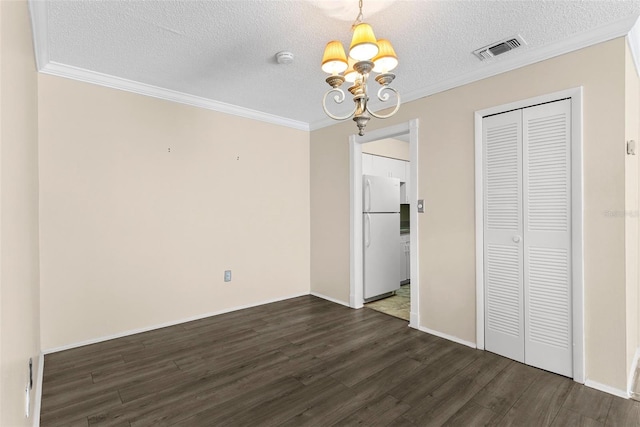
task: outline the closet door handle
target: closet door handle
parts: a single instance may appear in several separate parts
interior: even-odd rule
[[[512,242],[519,243],[521,240],[521,236],[517,235],[515,236],[513,236],[512,240],[514,241]]]

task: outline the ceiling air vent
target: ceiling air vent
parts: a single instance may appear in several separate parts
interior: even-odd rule
[[[516,36],[508,38],[493,44],[478,49],[473,52],[479,59],[483,60],[490,59],[507,52],[520,47],[526,44],[524,40],[520,35],[516,35]]]

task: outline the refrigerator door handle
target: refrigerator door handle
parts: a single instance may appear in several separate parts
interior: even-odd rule
[[[369,213],[367,213],[365,219],[366,217],[365,226],[365,247],[369,247],[371,243],[371,217]]]

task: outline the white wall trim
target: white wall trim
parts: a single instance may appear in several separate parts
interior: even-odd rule
[[[483,170],[482,155],[483,151],[482,136],[482,117],[538,104],[567,98],[571,98],[572,124],[572,140],[571,144],[572,160],[572,247],[573,337],[573,378],[576,382],[584,383],[586,376],[585,368],[584,315],[583,216],[583,159],[582,155],[583,101],[582,87],[578,87],[486,109],[475,112],[475,144],[476,246],[476,337],[478,349],[485,349],[484,326],[485,322],[484,301],[484,260],[483,256],[484,240],[483,193]]]
[[[482,121],[484,114],[480,111],[474,112],[474,144],[475,152],[474,156],[475,168],[475,235],[476,292],[476,340],[477,348],[481,350],[485,350],[484,320],[485,316],[484,309],[484,204],[483,186],[484,188],[483,171],[483,166]]]
[[[638,367],[640,356],[640,346],[636,350],[632,363],[630,371],[628,375],[627,388],[629,397],[633,397],[634,393],[633,389],[636,370],[638,369]]]
[[[234,105],[176,91],[146,84],[97,72],[50,61],[39,69],[42,73],[76,80],[125,91],[184,104],[215,111],[287,127],[305,131],[311,130],[307,123],[286,118]]]
[[[603,384],[587,379],[584,383],[585,386],[607,393],[626,399],[629,399],[628,393],[622,390]]]
[[[583,155],[583,88],[579,87],[569,91],[571,95],[572,127],[572,165],[572,242],[573,322],[573,368],[574,380],[580,383],[584,383],[586,379],[586,366],[585,359],[586,355],[584,323],[584,220],[584,190]]]
[[[640,76],[640,20],[637,20],[627,35],[626,39],[628,44],[634,61],[637,74]]]
[[[419,252],[418,235],[419,237],[419,224],[417,208],[417,203],[419,191],[419,170],[418,166],[419,144],[419,119],[414,119],[409,121],[410,157],[409,173],[410,187],[409,185],[410,219],[411,226],[410,239],[410,282],[417,285],[410,288],[410,322],[409,326],[416,329],[420,328],[420,309]]]
[[[412,101],[507,72],[584,48],[620,37],[626,36],[638,21],[638,14],[619,21],[613,22],[592,30],[575,35],[565,40],[541,47],[524,50],[517,55],[494,59],[490,62],[483,62],[474,70],[437,83],[433,85],[402,94],[403,104]],[[310,123],[310,130],[315,130],[332,125],[336,122],[328,117],[323,119]],[[640,54],[633,57],[640,59]],[[376,108],[375,103],[371,108]]]
[[[433,330],[422,326],[418,328],[419,330],[444,339],[476,349],[477,347],[476,343],[470,342],[454,336]]]
[[[362,144],[356,142],[356,136],[352,134],[349,138],[350,172],[350,282],[350,307],[356,309],[362,308],[364,300],[363,293],[363,269],[362,269],[364,257],[362,246],[363,237],[361,211],[362,213],[362,178]]]
[[[34,406],[32,414],[33,422],[33,427],[39,427],[40,423],[40,419],[42,396],[43,383],[44,365],[44,353],[40,353],[38,360],[38,372],[37,376],[35,380],[35,396]]]
[[[348,307],[350,307],[349,303],[333,298],[317,292],[310,292],[310,295],[329,301],[334,303]]]
[[[249,308],[299,297],[309,295],[309,293],[299,293],[288,296],[266,300],[249,304],[243,305],[189,317],[160,324],[131,330],[125,331],[111,335],[97,338],[43,350],[43,354],[49,354],[89,345],[136,334],[172,326],[223,314]]]
[[[362,269],[364,256],[362,245],[363,238],[362,227],[362,144],[382,139],[397,137],[408,133],[410,142],[410,160],[411,192],[410,196],[411,246],[410,262],[411,266],[411,294],[410,327],[418,329],[420,323],[419,294],[419,271],[418,267],[419,247],[417,238],[418,232],[418,221],[415,213],[417,201],[418,187],[417,183],[418,143],[418,119],[413,119],[409,121],[369,132],[363,136],[351,135],[349,139],[350,165],[350,301],[351,308],[362,308],[364,303],[363,292],[363,273]]]

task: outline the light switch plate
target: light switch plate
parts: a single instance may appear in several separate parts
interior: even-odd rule
[[[417,209],[419,213],[424,213],[424,200],[422,199],[418,199],[417,204]]]
[[[627,154],[632,155],[636,155],[637,151],[637,144],[635,140],[631,140],[627,141]]]

